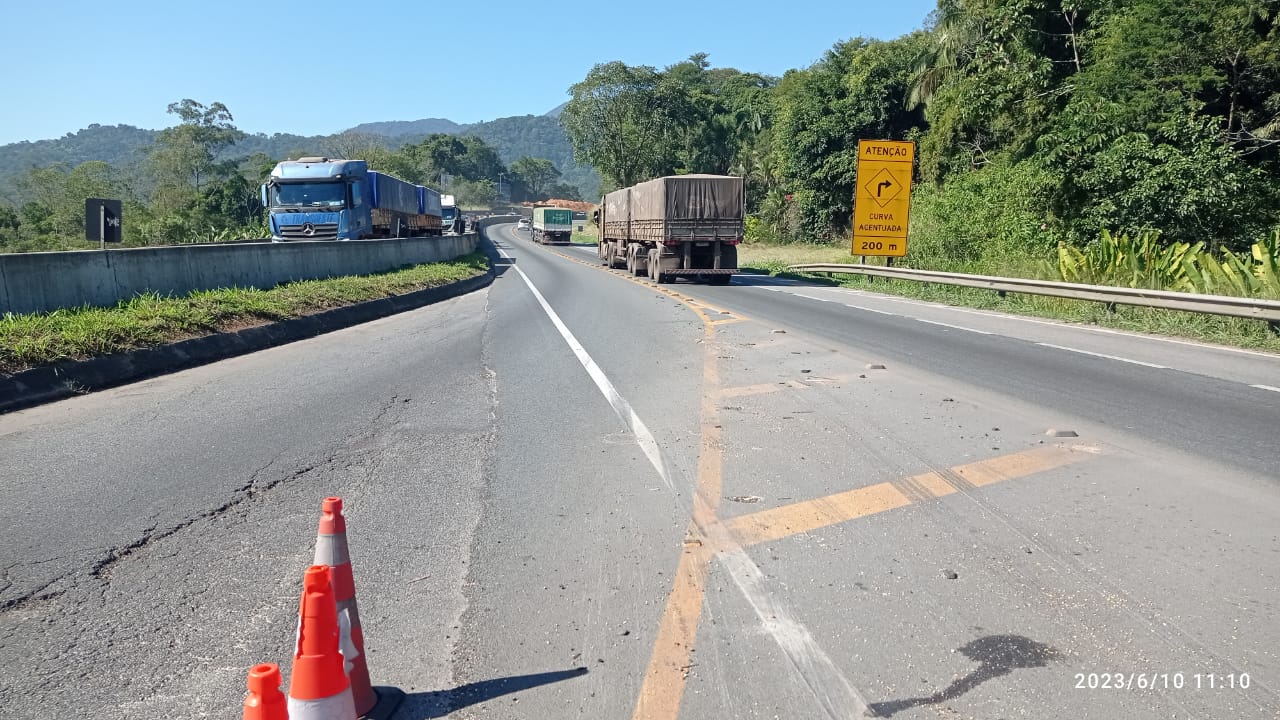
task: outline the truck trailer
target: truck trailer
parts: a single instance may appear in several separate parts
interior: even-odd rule
[[[572,211],[567,209],[544,207],[538,207],[533,209],[532,226],[532,239],[536,242],[543,244],[554,243],[569,243],[572,232]]]
[[[742,177],[715,175],[682,175],[658,178],[606,194],[601,202],[598,217],[600,240],[597,249],[602,264],[614,268],[624,267],[633,274],[648,277],[658,283],[666,283],[679,276],[704,279],[713,284],[728,284],[738,271],[736,246],[742,242],[744,231],[744,199]]]
[[[267,207],[273,241],[318,240],[350,240],[442,234],[439,195],[437,191],[412,184],[386,174],[368,170],[366,161],[310,157],[278,163],[261,189],[263,203]]]

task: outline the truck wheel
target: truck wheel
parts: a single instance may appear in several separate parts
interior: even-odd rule
[[[635,267],[634,254],[629,252],[626,259],[626,269],[628,274],[633,274],[635,271]]]

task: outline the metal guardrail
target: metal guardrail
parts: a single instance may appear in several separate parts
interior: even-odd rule
[[[1001,294],[1012,292],[1106,303],[1140,306],[1262,320],[1273,324],[1280,323],[1280,301],[1121,287],[1091,285],[1052,281],[966,274],[858,264],[801,264],[789,266],[792,271],[863,275],[993,290]]]

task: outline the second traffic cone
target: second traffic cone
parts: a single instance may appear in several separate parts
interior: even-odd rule
[[[249,673],[247,683],[249,692],[244,703],[243,720],[288,720],[288,715],[285,697],[281,691],[282,677],[278,666],[272,662],[253,666]]]
[[[329,568],[325,566],[312,566],[305,572],[297,642],[294,656],[287,707],[291,720],[353,720],[357,717],[350,686],[340,648],[340,633]]]
[[[349,626],[349,635],[343,638],[342,647],[347,664],[356,709],[359,715],[365,716],[374,708],[378,699],[373,690],[365,655],[364,642],[355,595],[354,581],[346,535],[346,525],[342,510],[343,503],[340,497],[328,497],[322,501],[322,514],[319,524],[314,564],[330,567],[339,621],[345,634]]]

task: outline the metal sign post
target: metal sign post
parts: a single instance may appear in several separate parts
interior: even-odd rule
[[[118,200],[90,198],[85,201],[85,219],[86,239],[90,241],[99,241],[101,250],[105,250],[106,243],[120,243],[122,239],[122,202]]]

